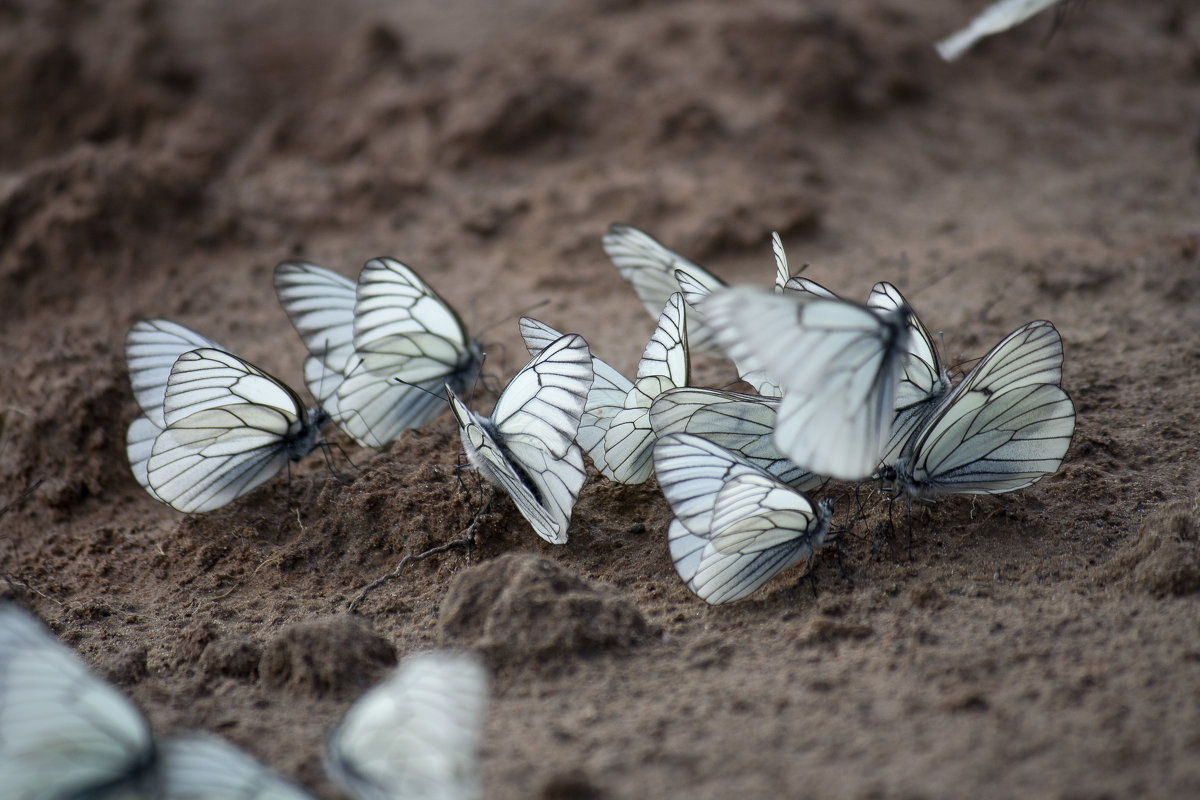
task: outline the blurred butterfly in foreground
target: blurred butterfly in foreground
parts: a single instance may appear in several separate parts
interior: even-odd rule
[[[474,413],[461,402],[448,384],[445,389],[459,426],[462,443],[468,459],[489,483],[504,490],[541,537],[554,544],[565,543],[572,510],[586,477],[581,448],[574,442],[594,375],[592,357],[584,338],[569,333],[550,344],[515,376],[497,400],[491,419]]]
[[[1075,410],[1069,397],[1060,387],[1063,358],[1061,338],[1051,322],[1036,320],[1021,327],[997,344],[921,423],[903,447],[898,457],[880,468],[879,477],[913,497],[930,497],[942,494],[996,494],[1023,488],[1058,470],[1069,447],[1075,428]]]
[[[228,742],[204,735],[175,737],[156,742],[144,717],[119,691],[92,673],[85,664],[36,620],[14,604],[0,604],[0,778],[4,800],[57,800],[64,798],[106,800],[312,800],[308,794],[286,782]]]
[[[489,678],[486,668],[478,657],[465,653],[431,651],[408,656],[389,678],[357,700],[327,740],[326,771],[345,791],[360,800],[475,800],[483,795],[478,764],[484,718],[486,714]]]
[[[784,569],[808,561],[834,538],[829,529],[833,502],[827,499],[814,506],[806,497],[744,459],[700,437],[690,434],[668,434],[657,441],[653,452],[657,480],[675,515],[668,529],[669,552],[677,572],[694,594],[713,605],[743,600]]]
[[[595,378],[589,393],[576,439],[584,448],[600,472],[610,479],[627,484],[645,483],[652,471],[651,451],[655,436],[649,417],[651,403],[664,392],[687,383],[689,371],[688,349],[683,333],[686,317],[686,307],[679,293],[674,293],[663,308],[658,325],[641,358],[636,381],[630,381],[593,354],[592,361]],[[536,355],[561,334],[536,320],[522,318],[521,333],[531,354]]]
[[[135,476],[155,498],[187,513],[211,511],[254,489],[293,462],[312,452],[320,443],[320,428],[329,417],[318,408],[306,412],[298,396],[281,381],[187,329],[160,319],[135,324],[127,337],[127,360],[134,392],[144,413],[131,425],[127,437],[127,453]]]
[[[360,444],[377,448],[394,440],[406,429],[420,427],[445,409],[443,384],[460,393],[475,384],[484,359],[480,341],[470,338],[460,317],[413,269],[389,257],[368,260],[355,284],[328,269],[303,262],[284,262],[275,269],[275,288],[281,303],[311,354],[305,366],[306,384],[338,425]]]
[[[845,480],[859,480],[874,474],[890,438],[897,387],[909,355],[911,309],[905,304],[881,311],[833,297],[775,293],[745,285],[717,291],[700,303],[717,338],[733,360],[764,373],[782,388],[783,395],[778,409],[774,440],[780,451],[801,467],[819,474]]]

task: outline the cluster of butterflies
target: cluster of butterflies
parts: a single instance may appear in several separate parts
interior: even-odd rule
[[[230,743],[207,734],[154,738],[143,715],[115,688],[101,679],[37,620],[13,603],[0,604],[0,794],[7,800],[61,800],[71,798],[94,800],[313,800],[311,794],[286,781]],[[408,656],[386,680],[359,698],[327,737],[325,759],[326,773],[352,797],[358,800],[470,800],[482,794],[478,762],[489,691],[488,669],[472,654],[432,651]]]
[[[278,298],[310,352],[303,373],[318,408],[307,411],[292,388],[198,334],[165,319],[139,322],[128,332],[126,353],[133,390],[143,413],[128,429],[128,454],[135,477],[153,496],[184,512],[220,508],[318,447],[321,425],[331,420],[359,444],[378,448],[451,406],[468,459],[491,484],[507,492],[540,537],[563,544],[586,473],[584,453],[609,480],[636,485],[654,474],[674,513],[667,540],[675,568],[691,590],[711,605],[744,599],[779,571],[811,558],[835,537],[830,499],[814,504],[803,494],[832,480],[877,482],[911,498],[1005,492],[1024,487],[1057,470],[1074,435],[1075,409],[1061,386],[1063,343],[1051,322],[1031,321],[1002,340],[954,387],[933,339],[900,292],[888,282],[876,283],[865,305],[845,300],[807,278],[791,275],[780,240],[774,235],[775,289],[728,285],[635,227],[614,224],[603,238],[604,249],[658,323],[632,381],[592,354],[585,340],[526,317],[518,323],[531,358],[501,393],[490,418],[471,411],[458,397],[478,379],[484,354],[455,311],[410,268],[390,258],[369,260],[356,283],[313,263],[285,262],[274,271]],[[726,354],[757,395],[689,386],[690,354]]]

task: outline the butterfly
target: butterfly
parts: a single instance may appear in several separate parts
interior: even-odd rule
[[[603,239],[603,246],[614,265],[632,286],[649,313],[656,317],[672,294],[680,291],[691,308],[685,330],[685,341],[692,352],[716,355],[721,354],[702,310],[698,309],[698,301],[715,290],[727,287],[726,283],[699,265],[666,247],[649,235],[629,225],[613,224]],[[781,292],[788,278],[788,265],[779,236],[774,232],[772,239],[776,268],[775,291]],[[738,363],[739,375],[760,393],[778,396],[778,387],[758,371],[745,369]]]
[[[575,441],[594,374],[591,355],[585,340],[574,333],[555,340],[520,370],[498,398],[491,418],[472,413],[447,384],[446,392],[457,420],[464,449],[471,464],[492,484],[508,493],[539,536],[554,544],[566,543],[571,513],[586,476],[581,450]]]
[[[308,411],[294,391],[281,381],[229,352],[213,348],[201,348],[181,354],[171,369],[163,404],[165,427],[154,441],[147,472],[148,482],[157,497],[178,510],[190,513],[214,510],[245,494],[283,470],[290,463],[310,454],[320,443],[320,429],[329,416],[319,408]]]
[[[734,361],[764,372],[783,389],[774,436],[777,448],[802,468],[838,479],[859,480],[874,473],[889,437],[897,388],[909,351],[909,307],[905,304],[890,310],[875,310],[842,299],[777,293],[740,285],[715,292],[701,303],[718,338]]]
[[[343,789],[360,800],[470,800],[482,796],[478,762],[484,718],[486,713],[489,678],[487,670],[479,658],[471,654],[433,651],[408,656],[385,681],[359,698],[327,740],[326,770]]]
[[[707,440],[691,434],[669,434],[658,439],[653,450],[657,480],[675,516],[668,529],[669,552],[677,572],[692,592],[713,606],[744,599],[785,568],[807,561],[834,538],[829,529],[833,503],[829,499],[814,506],[806,497],[749,462]]]
[[[304,262],[285,262],[276,269],[276,289],[281,302],[313,356],[306,365],[306,378],[318,398],[335,397],[321,402],[341,428],[359,443],[376,448],[395,440],[403,430],[420,427],[443,410],[442,386],[448,384],[458,393],[475,384],[483,362],[482,343],[470,337],[460,317],[415,271],[393,258],[376,258],[367,262],[359,276],[351,303],[349,281],[330,271]],[[321,306],[322,293],[328,301]]]
[[[308,794],[287,783],[230,744],[207,736],[176,737],[156,742],[144,717],[120,692],[91,672],[85,664],[35,619],[14,604],[0,604],[0,772],[5,800],[49,800],[58,798],[196,800],[312,800]]]
[[[650,410],[650,422],[657,438],[672,433],[687,433],[694,434],[736,454],[797,491],[807,491],[822,485],[823,478],[799,467],[779,451],[772,439],[779,399],[708,388],[682,387],[663,392],[653,403]]]
[[[128,460],[134,477],[148,493],[158,499],[149,483],[148,464],[152,452],[154,441],[166,426],[163,406],[168,380],[175,362],[184,352],[205,347],[223,349],[220,345],[208,338],[179,324],[163,319],[136,321],[127,334],[125,344],[127,368],[134,396],[142,412],[129,426],[126,439]]]
[[[922,422],[904,446],[900,456],[880,469],[880,477],[913,497],[929,497],[947,493],[996,494],[1023,488],[1058,470],[1069,447],[1075,428],[1075,411],[1069,396],[1060,388],[1063,353],[1060,335],[1049,321],[1034,321],[1020,327],[995,346]]]
[[[657,328],[642,354],[636,381],[629,381],[593,355],[593,370],[595,375],[576,439],[584,448],[602,474],[616,482],[639,485],[647,480],[652,471],[651,452],[655,434],[649,420],[649,409],[655,398],[665,391],[687,383],[689,370],[688,350],[683,331],[686,324],[686,307],[677,291],[670,298],[662,310]],[[526,318],[521,320],[521,330],[531,354],[535,355],[558,333],[542,323]]]

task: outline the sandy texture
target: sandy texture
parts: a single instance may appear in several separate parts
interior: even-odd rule
[[[0,353],[0,506],[44,481],[0,519],[0,592],[31,608],[144,709],[158,732],[198,728],[227,737],[327,799],[337,796],[316,759],[325,731],[397,656],[446,641],[481,648],[499,673],[485,735],[485,788],[493,798],[966,797],[1176,797],[1200,795],[1200,529],[1197,399],[1200,394],[1200,18],[1182,1],[1077,4],[1051,37],[1052,16],[987,42],[952,67],[938,61],[931,44],[965,22],[983,2],[558,2],[350,3],[337,13],[326,3],[16,2],[0,3]],[[1062,471],[1027,490],[1000,498],[952,498],[913,510],[911,559],[877,495],[857,520],[844,503],[842,558],[819,558],[811,580],[784,574],[746,603],[712,610],[687,593],[666,557],[667,506],[654,488],[588,483],[564,547],[545,545],[504,498],[478,524],[478,546],[421,561],[349,614],[348,601],[402,557],[460,537],[482,502],[473,481],[456,477],[459,445],[449,414],[377,454],[342,442],[358,470],[334,454],[341,483],[317,457],[219,512],[187,519],[150,499],[128,475],[123,433],[136,411],[124,371],[123,334],[135,319],[161,315],[192,326],[298,386],[303,350],[271,292],[273,264],[300,256],[354,275],[368,257],[390,254],[418,268],[489,342],[488,371],[504,380],[524,361],[514,323],[523,310],[586,337],[598,355],[630,372],[654,324],[604,257],[598,239],[611,221],[634,223],[731,280],[770,282],[769,231],[780,230],[793,263],[834,290],[860,298],[877,279],[896,282],[959,365],[1029,319],[1052,319],[1066,342],[1065,384],[1079,411],[1075,440]],[[725,362],[698,362],[697,383],[723,386],[734,376]]]

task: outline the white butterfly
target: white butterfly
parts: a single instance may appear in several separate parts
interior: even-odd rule
[[[699,265],[666,247],[649,235],[629,225],[612,224],[601,240],[607,255],[623,277],[630,283],[649,314],[656,319],[673,293],[682,291],[676,279],[676,271],[683,271],[696,285],[704,287],[709,291],[725,286],[724,282]],[[711,334],[700,318],[694,316],[687,322],[686,339],[692,352],[697,353],[721,354]]]
[[[699,265],[666,247],[649,235],[628,225],[614,224],[603,238],[603,245],[612,262],[631,285],[650,314],[656,316],[673,293],[682,292],[685,300],[692,309],[688,315],[685,340],[691,352],[721,355],[704,314],[698,307],[698,301],[715,290],[726,287],[726,283]],[[772,233],[772,242],[776,266],[775,291],[782,292],[788,279],[788,265],[778,233]],[[754,387],[760,394],[778,396],[778,387],[759,371],[745,369],[737,365],[740,376]]]
[[[320,398],[336,391],[335,399],[321,403],[344,431],[362,445],[378,447],[395,440],[404,429],[420,427],[443,410],[442,386],[447,383],[458,393],[473,385],[482,366],[482,344],[471,338],[458,314],[410,268],[395,259],[377,258],[367,262],[355,286],[329,270],[298,262],[281,264],[276,273],[276,285],[280,300],[314,357],[306,366],[306,377],[320,388],[313,392]],[[328,298],[325,306],[320,305],[322,292]]]
[[[480,659],[467,653],[429,652],[408,656],[386,681],[359,697],[329,738],[326,761],[328,774],[349,793],[360,800],[473,800],[482,796],[479,759],[483,723],[487,708],[489,675]]]
[[[320,428],[329,418],[320,408],[306,412],[297,393],[274,377],[234,355],[219,349],[203,348],[182,354],[172,368],[164,400],[165,429],[156,437],[148,464],[148,481],[158,498],[180,511],[190,513],[214,510],[252,490],[284,469],[290,461],[297,461],[313,451],[320,443]]]
[[[206,735],[190,735],[169,738],[159,743],[158,752],[160,780],[164,788],[161,800],[313,800],[311,795],[281,778],[242,750],[221,739]]]
[[[777,293],[740,285],[714,293],[701,303],[717,336],[733,361],[764,372],[784,389],[773,440],[782,452],[802,467],[819,474],[847,480],[859,480],[874,473],[889,437],[898,382],[909,352],[911,310],[905,305],[889,311],[878,311],[841,299]]]
[[[571,512],[586,477],[582,453],[575,440],[594,375],[591,355],[584,338],[570,333],[549,345],[514,377],[497,401],[491,418],[472,413],[457,397],[451,387],[445,388],[459,427],[464,450],[472,465],[492,484],[507,492],[538,534],[553,544],[566,543]]]
[[[1044,10],[1056,4],[1062,0],[999,0],[988,7],[971,21],[968,26],[936,44],[936,48],[940,56],[947,62],[954,61],[981,39],[994,34],[1002,32],[1021,23]]]
[[[311,263],[296,261],[279,263],[274,272],[274,285],[278,299],[310,353],[304,364],[305,384],[316,401],[339,427],[344,427],[343,414],[339,405],[339,393],[346,373],[356,362],[354,358],[354,311],[356,300],[356,283],[333,271]]]
[[[779,399],[706,388],[685,387],[665,391],[651,404],[650,421],[656,436],[661,437],[671,433],[687,433],[694,434],[738,455],[798,491],[807,491],[822,485],[823,478],[799,467],[777,449],[772,436],[775,426]]]
[[[1059,387],[1063,359],[1061,338],[1051,322],[1036,320],[1017,329],[993,348],[926,418],[905,445],[900,456],[880,469],[880,477],[914,497],[928,497],[946,493],[997,494],[1029,486],[1045,475],[1057,471],[1074,435],[1075,411],[1069,396]]]
[[[687,383],[689,370],[688,348],[683,334],[687,312],[680,294],[672,293],[661,313],[658,326],[642,354],[636,381],[631,382],[593,355],[592,360],[595,375],[576,439],[584,448],[602,474],[620,483],[639,484],[647,480],[652,471],[651,450],[655,436],[649,420],[649,409],[655,398],[665,391]],[[542,323],[526,318],[521,320],[522,335],[531,354],[535,355],[560,334]]]
[[[132,326],[127,334],[125,348],[129,377],[135,398],[142,412],[130,425],[127,431],[127,454],[133,475],[146,491],[157,498],[148,481],[148,465],[154,441],[166,426],[163,404],[170,372],[176,360],[185,352],[202,347],[223,348],[212,340],[181,325],[164,319],[141,320]]]
[[[654,451],[656,477],[675,515],[668,530],[668,545],[675,568],[690,590],[713,606],[744,599],[781,571],[800,562],[807,562],[834,537],[828,532],[833,502],[826,499],[814,507],[806,497],[740,457],[696,435],[670,434],[657,440]]]
[[[122,694],[91,672],[84,663],[39,623],[14,604],[0,604],[0,795],[7,800],[59,800],[65,798],[182,800],[311,800],[310,796],[287,783],[232,746],[206,737],[186,737],[155,743],[146,720]]]

